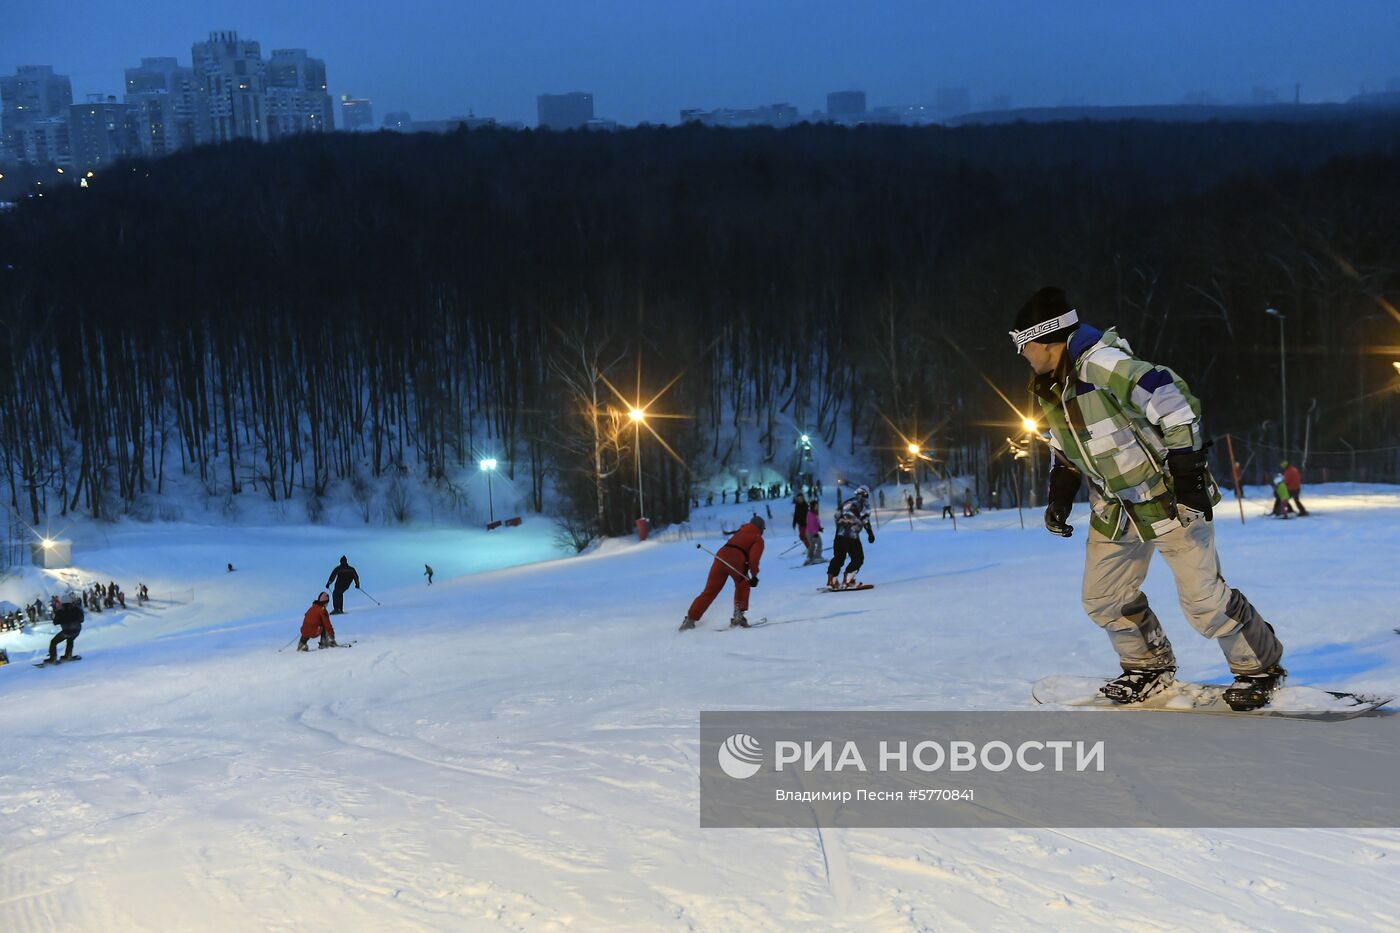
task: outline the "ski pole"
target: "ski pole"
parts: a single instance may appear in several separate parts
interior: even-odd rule
[[[784,556],[793,549],[803,543],[799,540],[780,553],[779,557],[780,556]]]
[[[747,576],[741,573],[734,566],[714,552],[704,547],[702,543],[697,543],[695,548],[703,550],[707,553],[712,555],[715,559],[722,563],[732,571],[737,576],[747,580]]]
[[[282,653],[287,647],[291,647],[292,644],[298,640],[298,637],[295,637],[285,645],[278,649],[278,653]]]
[[[377,606],[383,606],[380,602],[361,589],[357,587],[357,591],[361,592],[365,597],[370,599]]]

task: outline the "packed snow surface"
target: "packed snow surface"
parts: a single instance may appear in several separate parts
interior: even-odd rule
[[[989,512],[967,519],[885,512],[862,577],[877,587],[861,594],[820,594],[821,568],[799,568],[785,504],[776,504],[750,616],[775,623],[752,631],[727,631],[728,588],[693,634],[675,632],[710,563],[694,544],[716,547],[752,506],[700,509],[689,537],[672,529],[643,544],[615,542],[579,557],[563,556],[546,519],[499,531],[120,524],[76,529],[72,580],[149,584],[155,605],[90,616],[77,645],[82,662],[35,670],[52,630],[0,635],[13,663],[0,670],[0,828],[0,930],[666,929],[1204,929],[1400,929],[1400,830],[702,830],[698,828],[698,711],[729,708],[961,710],[1030,708],[1029,683],[1047,674],[1112,674],[1116,658],[1077,603],[1087,515],[1078,507],[1071,541],[1045,534],[1038,510]],[[1392,695],[1400,685],[1394,557],[1400,544],[1400,490],[1336,485],[1305,490],[1310,518],[1267,520],[1258,496],[1246,502],[1246,526],[1230,500],[1216,514],[1224,572],[1278,628],[1293,682]],[[365,593],[350,592],[335,630],[353,649],[300,654],[290,649],[302,615],[342,553],[359,569]],[[1146,588],[1178,650],[1182,678],[1218,681],[1226,675],[1220,653],[1182,620],[1168,571],[1157,561]],[[61,583],[32,569],[0,584],[0,597],[20,605]]]

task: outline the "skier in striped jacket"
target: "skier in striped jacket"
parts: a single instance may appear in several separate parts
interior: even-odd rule
[[[1048,286],[1037,291],[1020,310],[1011,334],[1018,352],[1036,372],[1031,386],[1048,426],[1053,458],[1045,517],[1047,530],[1067,538],[1074,533],[1067,520],[1084,478],[1088,478],[1091,512],[1082,595],[1087,615],[1107,632],[1124,672],[1100,689],[1117,703],[1138,702],[1166,689],[1173,682],[1176,663],[1172,647],[1141,588],[1154,550],[1163,554],[1174,576],[1183,613],[1201,635],[1217,640],[1236,679],[1224,697],[1234,709],[1251,709],[1264,705],[1283,681],[1282,648],[1273,630],[1241,592],[1224,583],[1216,550],[1212,511],[1221,496],[1207,465],[1199,402],[1173,370],[1138,359],[1122,336],[1082,324],[1062,290]]]

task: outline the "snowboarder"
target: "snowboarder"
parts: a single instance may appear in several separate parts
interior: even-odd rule
[[[1302,503],[1299,497],[1301,490],[1301,475],[1299,469],[1284,459],[1279,466],[1283,470],[1282,477],[1292,505],[1301,517],[1306,517],[1309,513]]]
[[[333,596],[333,602],[334,608],[332,614],[343,614],[343,599],[345,591],[353,584],[356,589],[360,588],[360,581],[357,572],[354,567],[348,564],[347,557],[342,555],[337,566],[332,570],[325,584],[329,588],[334,581]]]
[[[798,536],[806,550],[810,550],[810,544],[807,536],[806,521],[809,508],[808,503],[802,493],[798,492],[793,498],[794,507],[793,511],[792,524],[797,530]]]
[[[236,572],[234,566],[230,561],[227,565],[227,572],[230,573]]]
[[[820,522],[819,513],[819,504],[814,500],[809,507],[806,518],[806,540],[808,544],[807,555],[804,566],[821,562],[822,546],[821,535],[823,528]]]
[[[427,581],[428,585],[431,585],[434,572],[430,565],[425,564],[425,571],[424,575],[427,577]]]
[[[308,651],[308,639],[319,637],[319,648],[337,647],[334,630],[325,607],[331,598],[329,593],[322,591],[304,615],[297,651]]]
[[[1053,457],[1044,522],[1051,533],[1070,538],[1074,530],[1067,521],[1084,477],[1089,476],[1091,513],[1083,586],[1083,604],[1090,618],[1107,632],[1124,672],[1100,689],[1116,703],[1138,702],[1166,689],[1174,680],[1176,660],[1169,641],[1141,589],[1154,551],[1162,553],[1174,575],[1184,615],[1202,635],[1216,640],[1236,678],[1224,698],[1234,710],[1254,709],[1265,705],[1287,675],[1280,665],[1283,649],[1272,628],[1239,590],[1228,587],[1221,574],[1212,519],[1220,494],[1207,465],[1199,402],[1173,370],[1137,359],[1117,332],[1083,325],[1061,289],[1046,286],[1035,293],[1019,311],[1011,335],[1017,351],[1035,371],[1032,386],[1050,430]]]
[[[860,537],[861,530],[865,531],[869,543],[874,544],[875,537],[870,524],[871,514],[869,502],[870,490],[862,484],[838,509],[833,547],[834,554],[828,565],[827,584],[829,589],[853,588],[858,585],[856,576],[863,564],[864,557]],[[838,583],[837,577],[849,557],[849,564],[845,569],[844,578]]]
[[[740,527],[718,551],[710,569],[705,588],[694,600],[680,626],[680,631],[692,630],[722,589],[726,579],[732,578],[734,582],[734,609],[730,626],[748,627],[746,616],[750,588],[758,586],[759,563],[764,549],[763,533],[767,524],[762,516],[754,515],[749,521]]]
[[[57,647],[60,642],[67,641],[62,661],[73,659],[74,642],[81,632],[84,619],[83,610],[75,597],[69,597],[54,614],[54,623],[62,628],[51,640],[47,659],[48,663],[59,663]]]

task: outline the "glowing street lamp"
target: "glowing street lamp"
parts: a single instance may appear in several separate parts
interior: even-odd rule
[[[1022,419],[1022,425],[1027,432],[1033,434],[1037,432],[1037,422],[1033,419],[1027,417]]]
[[[639,518],[645,518],[645,514],[640,453],[640,429],[645,421],[646,414],[644,410],[634,406],[629,409],[628,416],[634,424],[636,436],[634,448],[637,480]]]
[[[47,538],[43,538],[41,542],[41,546],[46,550],[51,550],[54,546],[55,542],[51,539]]]
[[[479,461],[480,470],[486,474],[488,485],[488,495],[489,521],[494,524],[494,512],[491,479],[492,474],[495,470],[497,466],[497,460],[494,458],[484,458]]]
[[[1397,371],[1397,373],[1400,373],[1400,361],[1394,361],[1392,364]]]

